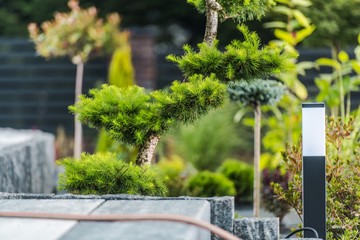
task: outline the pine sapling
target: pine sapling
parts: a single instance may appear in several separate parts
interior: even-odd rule
[[[245,82],[235,83],[229,86],[230,99],[240,103],[244,106],[249,106],[253,109],[254,113],[255,122],[254,129],[254,175],[253,208],[253,213],[254,217],[259,217],[260,213],[260,189],[261,191],[260,182],[260,173],[261,175],[260,168],[261,142],[261,105],[270,105],[274,104],[279,101],[285,92],[285,87],[280,83],[275,81],[269,80],[257,80],[249,83]]]

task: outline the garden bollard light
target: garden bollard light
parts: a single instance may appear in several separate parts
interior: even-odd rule
[[[303,226],[313,228],[318,232],[320,238],[326,240],[326,194],[325,155],[326,157],[325,148],[325,103],[302,103],[302,135],[303,157],[303,170],[302,174],[303,184]],[[314,237],[312,232],[304,232],[304,237]]]

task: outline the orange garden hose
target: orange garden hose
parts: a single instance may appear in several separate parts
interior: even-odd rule
[[[25,218],[48,219],[64,220],[87,221],[104,221],[108,222],[121,221],[166,221],[179,222],[197,226],[198,227],[203,228],[209,231],[225,240],[241,240],[241,239],[226,231],[214,225],[207,222],[191,218],[186,216],[173,214],[125,214],[95,215],[64,214],[39,213],[37,212],[0,212],[0,217]]]

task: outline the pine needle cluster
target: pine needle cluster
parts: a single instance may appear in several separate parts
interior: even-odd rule
[[[246,106],[255,107],[261,105],[272,105],[278,102],[282,97],[286,91],[286,87],[281,83],[277,81],[271,80],[256,80],[250,83],[244,82],[239,82],[229,85],[228,92],[229,90],[230,99],[233,101],[239,102]]]
[[[59,190],[66,190],[74,194],[117,194],[122,193],[139,195],[160,196],[166,196],[168,191],[162,179],[154,167],[142,167],[127,163],[117,158],[115,153],[98,153],[93,155],[85,154],[82,155],[80,160],[76,160],[72,158],[68,158],[58,161],[57,163],[65,168],[65,172],[59,174]]]
[[[220,4],[222,8],[220,12],[220,19],[225,20],[230,18],[235,20],[239,22],[243,22],[248,20],[259,19],[272,7],[276,4],[273,0],[255,0],[257,1],[249,0],[217,0],[216,2]],[[195,6],[197,10],[201,13],[205,13],[206,7],[205,0],[187,0],[187,2]]]
[[[220,51],[216,45],[211,46],[205,43],[198,44],[198,51],[194,51],[189,45],[185,45],[184,48],[185,54],[182,56],[169,55],[167,59],[177,64],[185,76],[190,76],[194,74],[201,74],[205,76],[213,74],[222,82],[240,81],[241,80],[250,81],[257,78],[266,78],[274,75],[288,69],[290,65],[289,58],[285,53],[281,54],[281,49],[269,46],[262,47],[258,35],[254,32],[250,32],[245,25],[239,25],[238,30],[244,35],[244,41],[235,40],[226,47],[224,52]]]
[[[173,127],[181,123],[191,123],[212,109],[217,108],[223,105],[227,98],[226,86],[217,81],[213,74],[208,77],[204,77],[200,75],[195,75],[190,77],[188,82],[183,82],[175,81],[172,85],[169,90],[160,90],[149,93],[146,92],[144,88],[137,86],[131,86],[127,88],[119,88],[104,84],[101,89],[93,89],[89,92],[89,96],[83,95],[79,98],[81,99],[76,105],[70,106],[70,110],[78,114],[80,121],[95,129],[99,129],[104,128],[113,138],[132,145],[141,146],[153,135],[160,136]]]

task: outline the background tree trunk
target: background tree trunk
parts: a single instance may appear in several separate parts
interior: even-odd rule
[[[74,123],[74,132],[75,130],[74,139],[74,158],[76,159],[80,159],[81,154],[82,150],[82,140],[83,136],[82,131],[82,127],[81,123],[78,119],[78,114],[75,114]],[[79,100],[79,96],[81,95],[82,91],[83,75],[84,67],[84,63],[82,62],[76,65],[77,67],[76,76],[75,97],[75,105]]]
[[[149,165],[150,165],[155,151],[155,149],[160,139],[160,136],[155,135],[151,135],[149,139],[146,141],[144,145],[140,147],[136,161],[136,164],[140,166]]]
[[[253,213],[254,217],[259,217],[260,215],[260,164],[261,142],[261,111],[260,104],[258,104],[254,109],[255,120],[254,131],[254,185],[253,206]]]
[[[218,13],[222,8],[220,4],[214,0],[206,0],[206,26],[205,33],[203,41],[209,45],[213,45],[217,35],[218,23]]]

